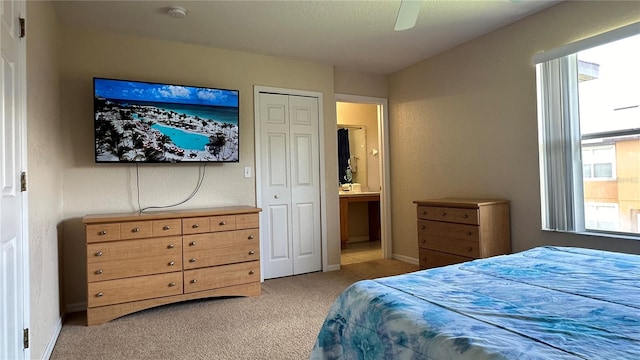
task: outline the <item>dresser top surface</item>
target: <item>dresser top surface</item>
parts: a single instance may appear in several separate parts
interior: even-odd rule
[[[248,206],[231,206],[227,207],[221,207],[197,209],[166,210],[162,211],[138,212],[103,214],[94,214],[83,216],[83,223],[88,224],[114,222],[153,220],[191,217],[199,217],[225,215],[232,215],[258,213],[262,210],[256,207]]]
[[[437,199],[433,199],[417,200],[413,202],[420,206],[436,206],[453,207],[472,208],[476,208],[482,206],[498,204],[507,204],[510,202],[508,200],[500,199],[483,199],[461,198],[441,198]]]

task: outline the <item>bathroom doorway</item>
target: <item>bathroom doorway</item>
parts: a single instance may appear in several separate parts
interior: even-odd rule
[[[336,127],[339,145],[339,185],[336,191],[340,199],[341,223],[341,264],[346,265],[352,263],[392,257],[390,216],[388,212],[390,207],[388,190],[386,186],[389,176],[389,164],[384,150],[388,148],[387,99],[336,94],[336,104],[337,122]]]

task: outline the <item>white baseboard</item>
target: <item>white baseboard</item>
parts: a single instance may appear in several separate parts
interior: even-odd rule
[[[79,303],[67,304],[65,307],[65,312],[68,313],[79,312],[86,311],[87,307],[87,303],[86,302],[83,302]]]
[[[340,264],[336,264],[332,265],[328,265],[326,269],[323,270],[323,272],[335,271],[340,270]]]
[[[394,255],[393,253],[392,258],[395,259],[408,263],[415,265],[419,265],[419,260],[416,258],[395,254]]]
[[[50,359],[51,356],[56,343],[62,329],[63,319],[61,316],[56,323],[53,334],[52,335],[43,354],[42,359],[46,360]]]

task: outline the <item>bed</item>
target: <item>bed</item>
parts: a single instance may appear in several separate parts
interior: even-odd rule
[[[608,359],[640,359],[640,256],[578,248],[560,247],[539,247],[527,251],[417,272],[355,283],[343,291],[334,302],[317,337],[310,359]]]

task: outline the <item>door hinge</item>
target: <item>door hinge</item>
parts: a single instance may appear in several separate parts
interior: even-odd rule
[[[23,329],[23,343],[24,349],[30,348],[29,347],[29,329],[27,328],[25,329]]]
[[[26,27],[25,22],[26,22],[25,18],[19,18],[20,29],[20,33],[19,37],[22,38],[24,38],[26,35]]]
[[[23,192],[27,191],[27,181],[26,172],[22,172],[21,175],[20,179],[21,185],[21,192]]]

